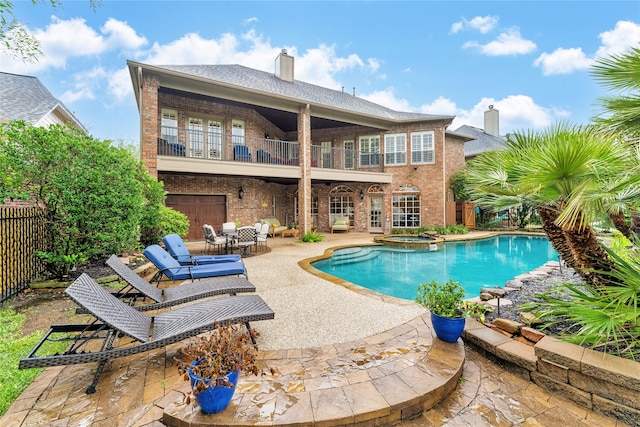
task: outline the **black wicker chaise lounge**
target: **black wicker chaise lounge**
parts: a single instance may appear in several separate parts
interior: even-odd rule
[[[157,288],[142,278],[121,261],[116,255],[112,255],[105,263],[119,275],[127,284],[114,295],[140,311],[147,311],[161,309],[213,296],[226,294],[233,295],[239,293],[256,292],[255,286],[244,277],[232,277],[226,276],[192,282],[164,289]],[[156,302],[144,305],[136,305],[137,300],[146,298]]]
[[[257,295],[231,296],[188,304],[150,316],[137,310],[115,297],[86,274],[83,274],[65,290],[69,297],[97,319],[90,324],[82,324],[52,325],[45,336],[19,364],[19,369],[35,368],[99,362],[92,384],[86,390],[87,395],[95,392],[99,378],[108,360],[144,352],[163,347],[216,328],[217,324],[243,323],[250,329],[249,322],[274,319],[274,311]],[[51,355],[37,355],[43,344],[53,341],[65,341],[71,343],[64,353]],[[129,345],[114,348],[115,339],[124,335],[131,337],[134,342]]]

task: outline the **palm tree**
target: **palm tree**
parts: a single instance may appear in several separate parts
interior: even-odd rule
[[[606,254],[598,242],[590,224],[607,212],[612,200],[624,202],[624,198],[611,196],[622,192],[626,188],[638,189],[640,182],[640,169],[629,145],[610,133],[599,132],[595,127],[567,125],[562,123],[539,133],[516,133],[508,136],[504,149],[485,152],[469,163],[466,171],[471,197],[478,205],[499,210],[527,204],[535,206],[551,243],[567,264],[572,267],[589,283],[599,287],[608,284],[611,278],[604,273],[611,271],[612,266]],[[630,198],[632,203],[638,203],[637,193]],[[619,204],[617,212],[626,208],[623,202]]]
[[[607,130],[636,142],[637,146],[640,139],[640,47],[634,47],[621,54],[614,54],[607,58],[600,58],[592,68],[591,73],[593,77],[611,91],[616,92],[613,96],[600,98],[599,100],[603,108],[603,113],[594,118],[594,122]],[[627,231],[626,237],[639,244],[637,236],[640,235],[640,206],[636,205],[630,210],[631,224]]]

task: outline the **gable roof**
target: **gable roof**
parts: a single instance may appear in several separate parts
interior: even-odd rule
[[[467,125],[463,125],[456,129],[455,133],[466,135],[474,139],[465,143],[465,158],[477,155],[485,151],[502,148],[504,147],[504,137],[491,135],[487,133],[482,129]]]
[[[22,120],[36,126],[40,126],[54,122],[51,116],[60,115],[67,121],[86,132],[85,127],[64,105],[61,101],[57,100],[41,82],[36,77],[0,72],[0,119],[15,120]]]
[[[366,116],[390,122],[420,121],[443,120],[450,123],[455,116],[447,116],[395,111],[345,92],[326,88],[297,80],[290,82],[282,79],[271,73],[254,69],[239,65],[151,65],[127,61],[132,79],[135,88],[139,87],[140,77],[136,70],[138,68],[162,74],[213,83],[231,89],[253,93],[292,104],[308,104],[314,107],[314,112],[321,110],[339,112],[350,115]],[[139,96],[136,89],[136,97]]]

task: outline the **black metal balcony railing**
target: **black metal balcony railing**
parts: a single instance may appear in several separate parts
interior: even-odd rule
[[[246,137],[237,135],[163,126],[160,130],[161,136],[158,140],[158,155],[228,161],[233,161],[291,166],[299,166],[298,149],[298,143],[274,139]],[[311,150],[311,167],[347,170],[382,171],[380,154],[375,153],[312,145]]]

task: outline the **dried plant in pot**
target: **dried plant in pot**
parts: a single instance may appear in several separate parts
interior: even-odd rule
[[[249,331],[242,325],[228,323],[223,325],[218,323],[214,332],[190,340],[188,344],[179,349],[174,360],[180,373],[191,382],[192,391],[202,411],[206,413],[216,413],[226,408],[230,402],[234,392],[239,373],[242,371],[258,375],[259,371],[256,361],[256,349],[252,341],[260,335],[253,328]],[[191,394],[187,394],[185,403],[192,403]]]

